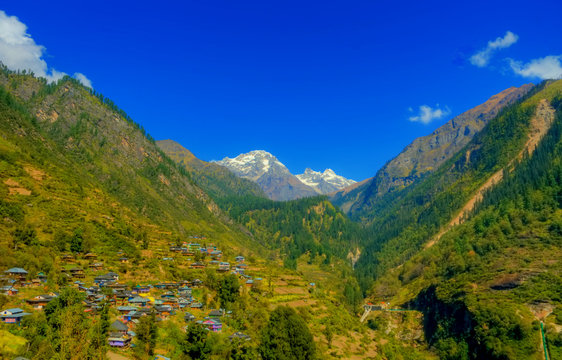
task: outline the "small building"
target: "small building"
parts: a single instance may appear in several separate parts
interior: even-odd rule
[[[25,301],[35,309],[39,310],[44,308],[49,302],[56,298],[56,296],[53,296],[45,294],[46,295],[38,295],[31,299],[26,299]]]
[[[195,320],[195,316],[192,314],[188,312],[184,315],[184,320],[187,322],[191,322]]]
[[[137,296],[136,297],[130,298],[128,301],[129,304],[134,305],[141,306],[143,307],[147,305],[149,301],[149,300],[143,297]]]
[[[83,258],[90,261],[97,259],[97,255],[93,253],[88,253],[84,255]]]
[[[201,320],[196,322],[201,325],[205,328],[210,331],[217,332],[221,332],[222,328],[222,323],[217,319],[209,319],[205,320]]]
[[[190,307],[193,309],[201,309],[203,308],[203,304],[198,302],[195,302],[191,303]]]
[[[126,334],[123,334],[119,332],[114,332],[116,333],[110,333],[109,337],[108,338],[108,342],[111,347],[116,347],[125,348],[129,346],[131,342],[131,338]]]
[[[0,318],[2,322],[12,324],[18,324],[21,322],[22,318],[32,314],[24,312],[22,309],[18,308],[10,308],[12,309],[7,309],[1,312],[0,313]]]
[[[251,341],[251,337],[248,335],[244,334],[240,332],[235,332],[235,333],[229,336],[228,338],[231,342],[235,340]]]
[[[222,257],[222,251],[218,250],[213,250],[215,251],[211,251],[210,255],[212,260],[220,260]]]
[[[18,294],[19,292],[20,291],[11,285],[6,285],[8,286],[4,286],[0,287],[0,293],[7,296],[14,296]]]
[[[120,321],[121,320],[116,320],[110,325],[110,329],[115,332],[118,332],[124,335],[126,335],[129,329],[128,329],[127,325]]]
[[[103,269],[103,263],[99,262],[96,262],[89,265],[89,268],[95,271],[97,271]]]
[[[5,271],[11,278],[21,281],[25,281],[26,278],[28,274],[28,272],[22,268],[16,267],[12,268],[11,268]]]
[[[220,262],[217,271],[221,272],[225,272],[230,270],[230,264],[227,262]]]
[[[209,314],[207,315],[211,318],[218,318],[222,317],[223,313],[219,310],[211,310]]]
[[[85,278],[85,273],[83,269],[81,268],[75,267],[73,268],[72,268],[68,271],[74,279],[75,278]]]

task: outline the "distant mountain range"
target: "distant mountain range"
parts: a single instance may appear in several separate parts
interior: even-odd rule
[[[245,154],[241,154],[234,158],[230,158],[226,157],[216,163],[227,168],[239,177],[250,180],[258,184],[268,197],[274,200],[289,200],[322,194],[327,194],[344,188],[356,182],[337,175],[331,169],[327,169],[322,173],[314,171],[310,169],[306,169],[305,173],[295,176],[289,171],[287,167],[271,154],[262,150],[255,150]]]

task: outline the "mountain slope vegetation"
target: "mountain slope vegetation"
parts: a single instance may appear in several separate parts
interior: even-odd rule
[[[446,359],[544,359],[541,333],[541,322],[545,324],[547,350],[553,360],[562,358],[562,319],[559,314],[562,308],[562,228],[562,93],[559,82],[551,84],[520,106],[533,107],[537,100],[547,99],[556,112],[553,124],[531,155],[525,154],[514,163],[512,168],[504,172],[504,179],[486,192],[463,224],[451,228],[436,245],[421,251],[402,266],[386,273],[376,281],[371,294],[376,299],[384,298],[393,303],[414,308],[424,312],[426,337],[440,356]]]
[[[493,96],[485,102],[455,117],[429,135],[417,138],[398,155],[383,166],[372,179],[358,187],[338,192],[332,195],[332,201],[353,217],[357,218],[368,219],[380,198],[389,193],[400,190],[409,186],[428,174],[433,172],[465,146],[479,131],[505,107],[517,101],[533,88],[533,84],[527,84],[518,88],[514,87],[509,88]]]
[[[460,151],[438,169],[407,188],[386,195],[377,202],[370,215],[373,236],[365,248],[356,266],[356,273],[363,288],[368,290],[370,281],[383,275],[386,271],[399,265],[415,254],[458,214],[479,188],[495,173],[504,168],[519,155],[527,142],[530,123],[539,102],[543,98],[551,101],[561,87],[561,81],[550,83],[545,83],[531,91],[524,100],[506,108],[495,118]]]

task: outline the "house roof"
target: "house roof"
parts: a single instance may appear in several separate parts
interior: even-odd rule
[[[8,273],[23,274],[28,274],[28,272],[22,268],[16,267],[13,268],[9,269],[4,272]]]
[[[117,320],[111,324],[111,328],[120,331],[127,331],[128,329],[128,328],[124,323],[119,320]]]

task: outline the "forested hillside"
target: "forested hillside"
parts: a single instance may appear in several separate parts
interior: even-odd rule
[[[401,264],[416,253],[456,216],[482,185],[488,181],[490,177],[516,159],[528,140],[530,125],[538,103],[542,99],[552,100],[562,86],[562,82],[543,83],[530,92],[525,99],[503,110],[463,149],[433,173],[404,189],[387,195],[377,202],[369,217],[373,236],[366,245],[363,253],[356,266],[356,273],[364,290],[368,289],[372,280],[383,275],[389,270]]]
[[[487,192],[482,201],[478,203],[466,222],[453,228],[443,236],[437,244],[420,252],[402,266],[383,274],[375,283],[370,294],[376,299],[386,299],[395,304],[414,308],[424,312],[426,337],[442,359],[543,359],[543,347],[540,330],[542,321],[546,332],[546,346],[552,360],[562,358],[562,240],[562,95],[559,82],[550,85],[516,108],[522,111],[534,108],[536,100],[547,98],[556,112],[554,122],[534,152],[519,159],[505,172],[503,181]],[[492,128],[487,132],[507,129],[491,123]],[[485,146],[485,133],[478,145]]]

